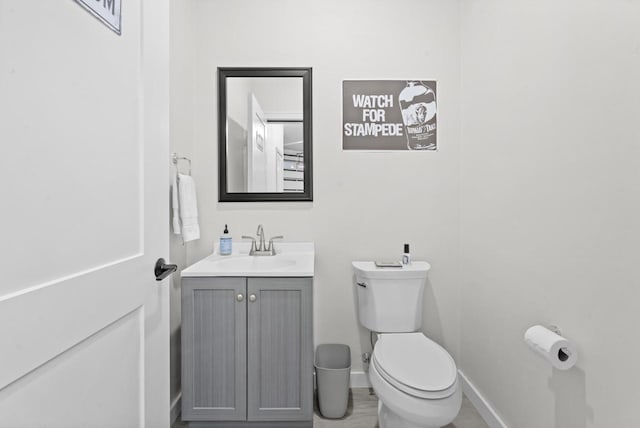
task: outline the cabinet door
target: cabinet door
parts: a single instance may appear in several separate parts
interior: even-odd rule
[[[182,278],[182,419],[191,421],[246,420],[246,278]]]
[[[248,392],[247,413],[249,421],[264,421],[311,420],[313,408],[313,383],[312,278],[248,278],[248,300]]]

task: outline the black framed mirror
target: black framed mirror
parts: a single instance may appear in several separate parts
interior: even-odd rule
[[[241,68],[219,67],[218,71],[219,147],[219,202],[312,201],[312,129],[311,68]]]

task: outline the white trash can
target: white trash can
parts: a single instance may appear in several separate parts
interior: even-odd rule
[[[316,348],[315,359],[315,365],[318,403],[320,411],[323,417],[332,419],[341,418],[345,415],[347,410],[350,380],[351,356],[349,345],[339,344],[321,344]]]

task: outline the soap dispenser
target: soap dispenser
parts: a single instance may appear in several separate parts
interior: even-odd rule
[[[220,238],[220,242],[219,246],[221,255],[231,255],[232,253],[232,238],[230,234],[229,233],[227,225],[225,223],[225,228]]]

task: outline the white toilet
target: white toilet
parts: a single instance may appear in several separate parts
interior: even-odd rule
[[[418,331],[422,323],[423,296],[426,279],[430,266],[427,262],[414,262],[410,265],[400,268],[387,267],[383,268],[376,267],[373,261],[356,261],[352,263],[354,270],[358,301],[358,314],[360,323],[373,332],[379,333],[372,355],[369,370],[369,379],[379,399],[378,416],[380,428],[432,428],[441,427],[452,422],[460,410],[462,395],[454,360],[445,349]]]

